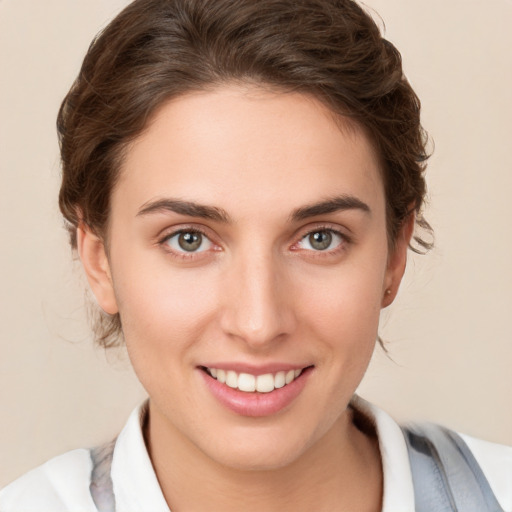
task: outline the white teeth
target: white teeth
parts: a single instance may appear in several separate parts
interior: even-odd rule
[[[286,382],[285,381],[285,375],[286,375],[284,371],[279,371],[275,376],[274,380],[274,384],[275,388],[280,388],[284,386],[285,386]]]
[[[274,377],[271,373],[257,376],[256,381],[256,390],[259,392],[266,393],[270,392],[274,390]]]
[[[227,371],[226,376],[226,385],[232,388],[236,389],[238,386],[238,375],[233,371]]]
[[[256,380],[255,376],[245,373],[241,373],[238,377],[238,389],[245,392],[254,392],[256,389]]]
[[[279,389],[292,382],[302,373],[302,369],[291,370],[287,371],[280,371],[274,374],[270,373],[256,376],[246,373],[242,373],[238,374],[234,371],[215,368],[207,368],[208,373],[214,378],[232,388],[245,392],[254,392],[267,393],[271,392],[275,389]]]
[[[220,369],[217,370],[217,377],[216,377],[219,382],[224,383],[226,382],[226,373],[224,370]]]

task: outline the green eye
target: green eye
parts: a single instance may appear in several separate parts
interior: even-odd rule
[[[339,233],[333,230],[327,229],[322,229],[315,231],[313,231],[303,237],[299,244],[299,246],[303,249],[315,251],[323,251],[335,249],[343,243],[344,237]]]
[[[186,251],[191,252],[195,251],[200,248],[203,240],[202,234],[198,233],[182,233],[178,235],[178,243],[181,248]]]
[[[325,250],[329,247],[331,243],[333,238],[331,233],[327,231],[321,231],[312,233],[308,236],[308,240],[311,247],[317,250],[321,251]]]
[[[212,245],[211,241],[201,233],[197,231],[180,231],[168,237],[165,243],[172,249],[177,252],[186,252],[190,253],[197,252],[202,252],[208,250]]]

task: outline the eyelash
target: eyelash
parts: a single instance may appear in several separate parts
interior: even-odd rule
[[[168,243],[172,238],[177,237],[182,234],[197,234],[201,236],[214,246],[216,245],[211,239],[205,231],[195,227],[184,227],[166,234],[157,242],[165,251],[173,257],[184,260],[188,260],[197,258],[197,255],[208,251],[192,251],[188,252],[184,250],[180,251],[171,248]]]
[[[299,240],[292,244],[291,250],[296,251],[307,251],[314,257],[321,257],[327,255],[334,255],[345,250],[352,242],[351,238],[344,233],[328,225],[321,225],[309,230],[300,236]],[[172,248],[168,245],[169,240],[182,234],[199,234],[211,244],[215,247],[219,247],[204,230],[194,226],[195,227],[184,227],[166,234],[158,240],[158,244],[169,254],[173,257],[184,260],[196,259],[198,255],[208,251],[208,249],[201,251],[179,251]],[[320,250],[304,249],[297,246],[313,234],[320,232],[327,232],[340,238],[340,243],[333,249]]]
[[[352,243],[351,237],[329,225],[319,225],[321,226],[316,226],[308,231],[300,237],[299,241],[294,243],[292,247],[293,249],[298,251],[303,250],[310,252],[313,257],[322,257],[326,255],[335,255],[347,249],[347,246]],[[326,232],[341,238],[339,243],[334,249],[319,250],[301,249],[298,245],[304,240],[305,240],[313,234],[322,232]]]

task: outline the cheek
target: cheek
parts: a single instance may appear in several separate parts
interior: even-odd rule
[[[308,281],[296,293],[302,297],[297,302],[304,304],[303,314],[310,318],[311,322],[326,333],[332,339],[363,340],[377,332],[382,296],[382,284],[384,272],[382,266],[377,265],[373,267],[350,267],[335,269],[331,272],[323,275],[321,279],[315,279],[315,276],[308,276]]]
[[[326,397],[327,403],[326,410],[332,410],[333,417],[339,413],[338,405],[347,403],[363,377],[372,356],[377,338],[382,296],[381,287],[385,265],[376,262],[373,266],[351,266],[341,267],[322,279],[309,279],[308,287],[300,287],[309,291],[297,299],[303,305],[301,313],[303,319],[302,328],[308,338],[317,340],[315,352],[326,376],[325,383],[329,382],[331,391]]]
[[[153,351],[156,358],[164,355],[163,348],[174,356],[193,342],[203,328],[207,318],[212,316],[215,305],[214,288],[212,276],[198,269],[176,272],[170,265],[163,263],[150,265],[134,257],[113,266],[113,274],[114,286],[122,323],[124,336],[129,351],[145,352],[147,358]]]
[[[117,285],[116,292],[119,297],[119,304],[123,333],[128,354],[134,370],[143,386],[151,397],[167,397],[170,389],[182,390],[180,398],[173,400],[169,410],[175,410],[180,414],[180,405],[183,400],[187,400],[185,391],[190,374],[187,370],[197,363],[197,341],[209,338],[204,332],[211,326],[214,303],[211,296],[211,286],[203,279],[192,279],[188,276],[163,274],[153,270],[146,275],[140,272],[126,272],[123,276],[132,275],[132,279],[125,279]]]
[[[368,301],[362,296],[355,297],[348,288],[347,293],[333,294],[328,301],[318,299],[316,306],[309,311],[310,327],[313,331],[314,338],[321,341],[319,359],[328,370],[332,378],[340,385],[336,387],[341,391],[349,389],[352,393],[363,377],[373,353],[378,334],[379,310],[373,297],[369,297]],[[324,307],[320,306],[323,301]]]

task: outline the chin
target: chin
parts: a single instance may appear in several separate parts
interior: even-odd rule
[[[308,436],[290,433],[289,429],[280,432],[275,429],[264,429],[259,432],[250,432],[249,428],[243,432],[227,435],[224,442],[216,443],[214,450],[205,453],[212,459],[224,466],[240,471],[249,471],[253,472],[278,470],[291,465],[300,458],[313,442]]]
[[[256,450],[248,449],[235,452],[231,449],[229,453],[225,452],[216,457],[216,462],[224,466],[237,471],[246,472],[265,472],[282,469],[293,464],[301,455],[300,450],[284,451],[277,453],[273,450],[264,451],[260,449]]]

